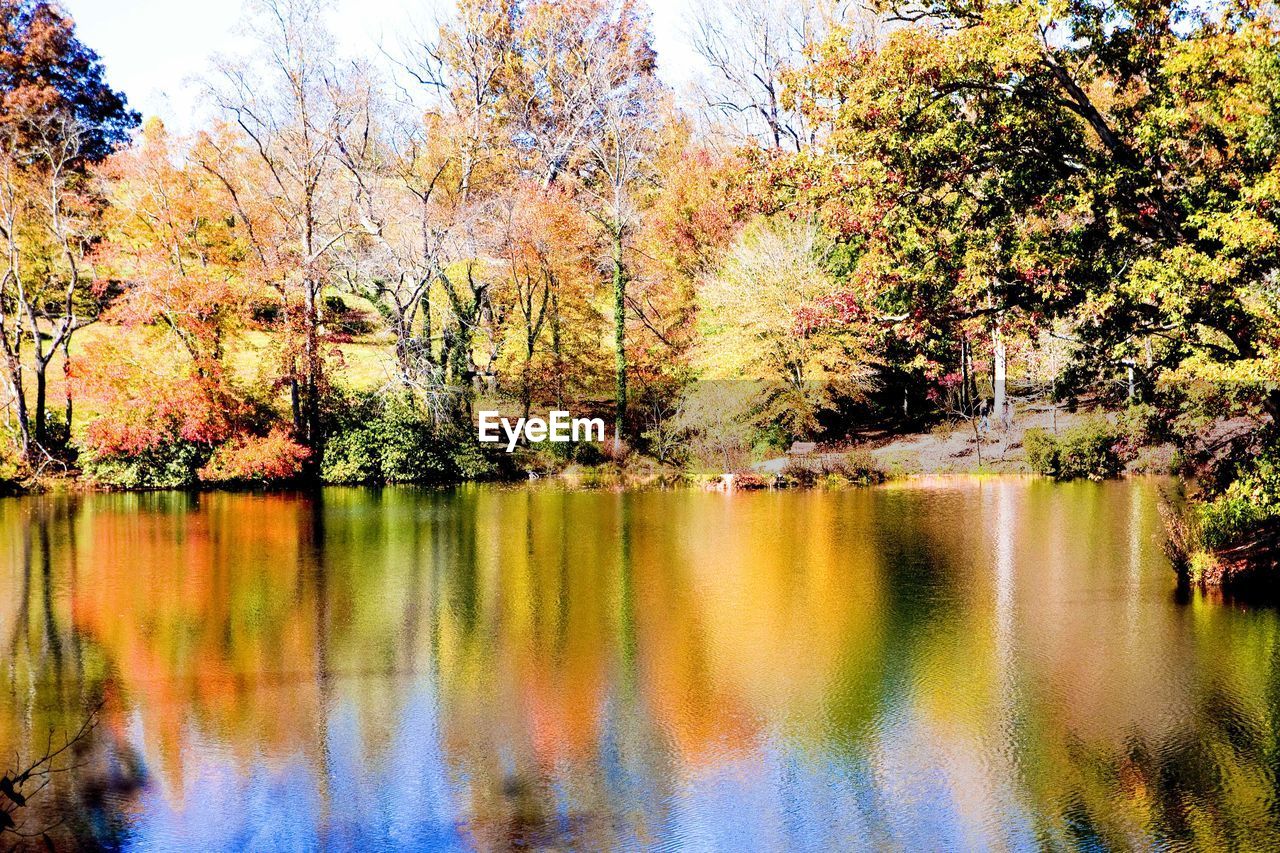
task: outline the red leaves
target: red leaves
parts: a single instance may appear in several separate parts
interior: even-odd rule
[[[232,421],[242,408],[215,367],[185,368],[144,340],[127,340],[121,331],[114,336],[89,342],[71,364],[71,379],[75,392],[96,415],[86,428],[85,447],[98,456],[136,456],[177,440],[210,445],[224,441],[233,431]]]
[[[1036,285],[1047,280],[1053,272],[1048,267],[1042,266],[1033,266],[1018,269],[1017,275],[1020,280],[1030,285]]]
[[[232,428],[225,408],[217,403],[218,394],[203,381],[191,379],[159,383],[142,393],[131,393],[124,388],[111,389],[115,394],[105,401],[101,396],[95,402],[108,402],[108,413],[93,420],[86,431],[87,442],[96,454],[133,456],[154,449],[177,438],[193,443],[214,444],[224,439]]]
[[[842,291],[805,306],[794,312],[794,325],[796,334],[803,336],[830,329],[843,328],[870,321],[870,315],[861,303],[859,295],[853,291]]]
[[[237,435],[218,448],[206,466],[199,471],[201,479],[210,482],[266,483],[290,480],[299,476],[310,451],[298,443],[286,429],[277,425],[267,436]]]

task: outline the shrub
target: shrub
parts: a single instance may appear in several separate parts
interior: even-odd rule
[[[458,473],[444,444],[436,433],[434,422],[413,398],[403,395],[390,395],[382,400],[382,410],[372,425],[379,444],[381,478],[387,482],[439,482],[457,479]]]
[[[326,483],[338,485],[351,485],[375,482],[381,479],[381,462],[376,430],[365,428],[353,428],[331,434],[327,439],[321,470],[321,479]]]
[[[602,462],[612,462],[620,465],[625,463],[633,452],[627,440],[607,439],[597,446],[602,457]]]
[[[1058,471],[1058,443],[1056,438],[1044,428],[1031,428],[1025,431],[1023,438],[1023,446],[1027,462],[1033,472],[1047,476],[1056,476]]]
[[[475,480],[492,478],[504,473],[511,473],[509,469],[511,465],[509,455],[504,453],[500,456],[482,446],[470,431],[458,430],[445,430],[442,436],[450,459],[457,473],[462,479]],[[498,460],[507,460],[506,466]]]
[[[582,465],[600,465],[606,460],[606,454],[601,444],[592,442],[578,442],[570,445],[573,449],[572,459]]]
[[[733,473],[733,488],[741,490],[758,490],[767,488],[770,485],[769,480],[757,472],[749,469]]]
[[[27,477],[27,470],[18,453],[4,435],[0,435],[0,495],[16,493],[22,489],[23,482]]]
[[[334,333],[341,335],[362,335],[370,333],[375,328],[363,311],[350,307],[341,295],[332,294],[324,297],[322,301],[326,326]]]
[[[1099,480],[1114,476],[1121,470],[1121,463],[1115,451],[1116,437],[1111,427],[1103,419],[1087,421],[1067,430],[1058,438],[1039,428],[1029,429],[1024,435],[1023,444],[1028,464],[1034,472],[1061,480],[1081,478]]]
[[[1135,473],[1144,474],[1169,475],[1178,473],[1182,464],[1181,456],[1175,447],[1170,444],[1157,445],[1138,448],[1131,458],[1127,463],[1128,470]]]
[[[1161,494],[1158,507],[1165,532],[1163,550],[1181,579],[1186,580],[1198,580],[1189,576],[1195,555],[1202,551],[1203,535],[1201,526],[1197,517],[1184,511],[1183,507],[1171,500],[1167,494]]]
[[[70,442],[71,437],[68,424],[63,413],[47,410],[45,414],[45,438],[44,443],[45,449],[55,456],[61,458],[66,458],[69,451],[71,451]]]
[[[1218,549],[1235,544],[1267,523],[1274,522],[1280,515],[1280,452],[1268,449],[1255,459],[1250,468],[1239,473],[1220,495],[1199,507],[1199,517],[1205,546],[1210,549]]]
[[[157,444],[134,453],[103,453],[90,448],[83,451],[80,459],[83,470],[87,477],[98,484],[112,488],[131,489],[159,489],[189,487],[197,482],[198,472],[209,460],[211,449],[208,445],[182,440]]]
[[[216,449],[207,464],[200,469],[199,476],[204,481],[214,483],[268,484],[297,479],[302,473],[304,464],[309,455],[308,449],[297,443],[284,428],[276,427],[266,436],[239,435],[233,438]]]
[[[838,456],[823,456],[811,461],[789,457],[780,475],[780,482],[785,485],[798,486],[810,486],[822,484],[833,486],[848,485],[871,485],[885,482],[889,477],[868,452],[861,450],[857,450]]]
[[[556,463],[567,463],[574,462],[586,466],[603,464],[606,460],[607,450],[599,443],[587,441],[570,441],[568,442],[548,442],[545,446],[545,451]]]
[[[429,413],[409,394],[352,394],[343,398],[332,415],[320,479],[330,484],[350,484],[376,482],[451,482],[461,479],[478,479],[494,476],[501,467],[468,430],[451,425],[437,425]]]
[[[82,467],[91,478],[103,485],[120,488],[177,488],[195,483],[197,471],[207,463],[213,448],[228,439],[245,408],[226,379],[216,370],[201,375],[193,366],[172,358],[162,341],[113,337],[91,341],[72,364],[72,385],[88,409],[100,412],[77,437]]]
[[[1157,407],[1149,403],[1137,403],[1131,405],[1120,415],[1117,429],[1119,437],[1135,448],[1159,442],[1168,438],[1167,420]]]
[[[282,306],[277,300],[263,299],[253,302],[250,306],[250,315],[253,321],[261,326],[268,327],[276,325],[280,320],[282,312]]]
[[[1116,438],[1109,425],[1102,419],[1087,422],[1067,430],[1059,442],[1058,465],[1058,479],[1084,478],[1098,480],[1115,476],[1121,469],[1121,463],[1114,449]]]
[[[829,476],[838,478],[846,482],[867,485],[882,483],[888,479],[886,472],[881,468],[871,454],[863,450],[856,450],[834,459],[828,460],[824,465],[824,472]]]

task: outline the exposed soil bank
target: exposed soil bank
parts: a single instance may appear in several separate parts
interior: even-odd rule
[[[825,459],[833,459],[855,450],[862,450],[891,478],[956,474],[1034,474],[1027,460],[1023,439],[1029,429],[1041,429],[1053,434],[1061,434],[1090,420],[1107,416],[1102,410],[1073,412],[1038,409],[1018,413],[1007,427],[993,420],[987,425],[965,421],[941,424],[928,431],[902,434],[872,433],[852,445],[820,446],[811,457],[818,465]],[[1131,473],[1171,473],[1175,453],[1171,444],[1140,449],[1125,467]],[[783,456],[752,466],[761,471],[776,473],[787,463]]]

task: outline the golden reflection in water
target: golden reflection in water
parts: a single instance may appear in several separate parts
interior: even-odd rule
[[[94,702],[106,701],[87,761],[45,793],[45,811],[69,814],[61,842],[88,835],[115,846],[294,848],[311,844],[504,848],[514,844],[595,849],[673,844],[717,848],[1128,846],[1275,841],[1275,613],[1176,600],[1158,542],[1157,482],[1059,485],[1020,479],[975,479],[876,490],[750,494],[565,492],[546,489],[333,490],[307,495],[112,495],[0,501],[0,636],[10,644],[0,703],[0,750],[32,752],[50,728],[72,728]]]

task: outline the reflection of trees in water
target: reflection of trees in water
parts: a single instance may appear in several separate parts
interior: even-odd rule
[[[61,776],[81,769],[82,765],[74,763],[77,758],[83,758],[89,749],[89,740],[97,725],[100,706],[88,711],[78,730],[63,735],[61,740],[55,743],[52,729],[42,751],[27,760],[20,753],[15,755],[13,767],[0,775],[0,841],[14,841],[13,850],[37,843],[47,849],[56,849],[58,829],[67,821],[65,804],[58,809],[42,808],[38,798]],[[59,810],[65,813],[59,817],[51,816]]]
[[[1030,793],[1037,797],[1047,815],[1057,814],[1070,841],[1078,845],[1123,848],[1135,845],[1197,849],[1280,849],[1280,779],[1276,776],[1280,749],[1273,720],[1246,711],[1225,692],[1214,691],[1195,704],[1190,716],[1157,740],[1136,733],[1114,748],[1068,736],[1060,775],[1041,778]]]
[[[1129,756],[1061,696],[1038,694],[1026,679],[1040,665],[1081,677],[1058,658],[1072,647],[1051,625],[1026,626],[1017,613],[1019,574],[999,608],[990,601],[1004,559],[1022,558],[1018,539],[989,554],[989,531],[948,504],[907,505],[866,493],[720,496],[386,489],[307,496],[206,495],[194,502],[93,497],[77,542],[69,508],[39,518],[0,518],[14,536],[12,587],[23,594],[0,626],[19,658],[41,668],[45,707],[70,707],[83,695],[106,694],[135,721],[155,792],[148,809],[172,802],[176,822],[201,794],[183,780],[216,777],[224,795],[245,801],[262,779],[285,780],[315,804],[302,820],[337,845],[384,836],[399,814],[413,814],[412,833],[487,846],[645,846],[663,840],[689,808],[715,809],[700,800],[724,773],[744,773],[769,796],[864,813],[864,826],[892,840],[899,804],[884,787],[883,754],[924,733],[992,789],[953,807],[996,813],[1000,796],[1019,798],[1045,817],[1044,838],[1062,839],[1071,825],[1110,844],[1189,831],[1212,841],[1193,809],[1180,829],[1173,812],[1202,783],[1197,768],[1254,780],[1276,751],[1255,710],[1233,724],[1220,708],[1199,707],[1185,731],[1206,730],[1211,752],[1177,760],[1179,740],[1156,727],[1130,740],[1152,745]],[[1272,781],[1208,793],[1203,813],[1246,822],[1242,838],[1270,838],[1249,811]],[[1238,694],[1275,698],[1271,663],[1240,660],[1207,680],[1225,683],[1251,667],[1259,681],[1235,685]],[[1029,663],[1000,639],[1010,630],[1020,637],[1042,632],[1051,658]],[[1016,740],[1017,758],[988,761],[993,719]],[[1138,792],[1172,791],[1165,812],[1117,794],[1126,778]],[[0,727],[24,719],[7,673],[8,702]],[[912,727],[884,728],[885,711],[911,714]],[[109,712],[103,734],[128,742]],[[1040,512],[1018,494],[1019,513]],[[823,794],[799,786],[807,777]]]
[[[0,620],[9,621],[6,665],[0,670],[0,748],[11,764],[0,784],[0,795],[14,812],[15,829],[24,843],[61,846],[93,836],[106,843],[124,829],[112,811],[102,808],[103,797],[133,790],[140,782],[142,772],[136,756],[109,726],[99,726],[99,712],[112,694],[111,666],[97,647],[86,644],[73,625],[67,591],[73,594],[76,582],[77,528],[81,506],[75,496],[27,500],[7,519],[0,516],[0,522],[20,543],[10,567],[21,579],[0,611]]]

